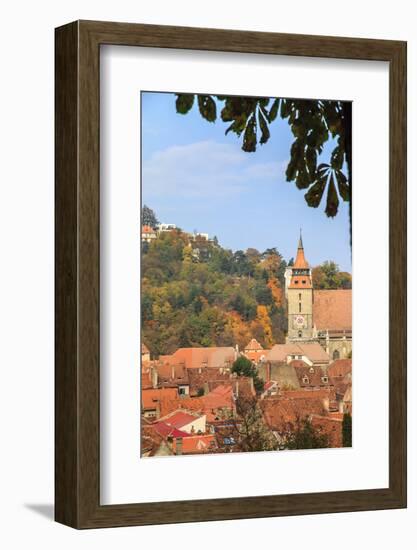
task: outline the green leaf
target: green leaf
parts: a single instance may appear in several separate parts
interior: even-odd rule
[[[246,127],[243,140],[242,149],[246,152],[256,152],[256,121],[254,113],[250,118]]]
[[[317,169],[320,173],[321,172],[329,170],[330,167],[331,166],[326,163],[321,163],[318,167]]]
[[[290,117],[291,109],[291,101],[289,100],[284,100],[284,98],[281,102],[281,114],[280,112],[281,118],[287,118],[289,115]]]
[[[345,202],[349,202],[350,200],[350,188],[349,184],[345,175],[342,171],[335,171],[336,181],[337,179],[339,193],[341,197]]]
[[[310,207],[316,208],[320,205],[327,182],[327,175],[323,175],[312,185],[308,191],[304,196],[307,203]]]
[[[274,101],[268,115],[269,121],[269,122],[273,122],[276,118],[278,113],[280,103],[280,99],[278,98],[274,100]]]
[[[334,170],[339,170],[341,169],[343,164],[344,152],[341,146],[336,146],[331,155],[331,165]]]
[[[311,179],[314,179],[315,177],[317,166],[317,154],[315,149],[310,147],[307,147],[306,152],[305,154],[307,167],[309,171]]]
[[[294,122],[291,127],[293,133],[295,137],[299,138],[303,138],[305,137],[307,133],[307,129],[303,121],[299,118],[297,118]]]
[[[338,211],[339,201],[335,185],[333,172],[332,174],[331,172],[327,195],[326,207],[325,212],[328,217],[335,217]]]
[[[216,112],[216,105],[214,101],[211,96],[207,96],[199,95],[198,100],[199,109],[201,114],[207,121],[212,122],[216,120],[217,113]]]
[[[311,182],[309,175],[305,169],[298,171],[297,177],[296,180],[296,185],[298,189],[305,189],[310,186]]]
[[[239,137],[244,129],[245,129],[246,125],[246,116],[242,115],[237,118],[234,121],[226,130],[225,133],[226,135],[231,131],[235,132]]]
[[[232,102],[230,98],[226,98],[225,104],[221,112],[221,119],[225,122],[229,122],[235,119],[234,114],[233,106]]]
[[[266,143],[269,139],[270,137],[270,133],[267,122],[262,112],[260,110],[258,116],[261,133],[260,144],[262,145]]]
[[[286,171],[286,180],[288,181],[292,181],[295,179],[297,171],[296,164],[292,161],[291,160],[288,164]]]
[[[176,103],[176,109],[177,113],[182,114],[187,114],[191,109],[193,105],[194,101],[194,95],[192,94],[177,94]]]

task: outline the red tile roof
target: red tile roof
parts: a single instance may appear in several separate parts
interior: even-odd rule
[[[188,433],[180,430],[162,421],[160,422],[155,423],[154,428],[156,432],[164,438],[171,437],[175,438],[176,437],[188,437],[189,435]]]
[[[150,371],[146,372],[143,372],[142,370],[141,377],[141,388],[144,389],[148,389],[152,388],[152,384],[151,375]]]
[[[250,360],[256,362],[258,362],[266,358],[269,350],[265,350],[261,349],[263,350],[251,351],[244,351],[243,354],[244,355]]]
[[[275,361],[286,361],[288,355],[306,356],[311,362],[328,363],[330,359],[326,352],[318,342],[314,343],[299,343],[277,344],[273,346],[271,350],[267,353],[266,360]]]
[[[313,414],[311,418],[311,422],[314,427],[323,434],[327,435],[329,439],[329,447],[334,448],[343,447],[342,424],[342,418],[332,415],[319,415]]]
[[[295,426],[297,421],[305,418],[309,418],[312,414],[325,414],[326,410],[322,398],[318,397],[310,398],[293,398],[280,397],[265,399],[260,401],[266,423],[272,430],[280,432]],[[307,393],[319,393],[317,392],[304,392]]]
[[[263,348],[259,342],[254,338],[252,338],[245,348],[245,352],[250,351],[256,351],[263,350]]]
[[[173,354],[160,356],[161,362],[172,364],[183,364],[187,369],[209,367],[231,367],[231,366],[235,359],[235,349],[232,347],[211,347],[207,348],[180,348]]]
[[[232,389],[231,387],[226,390],[221,389],[217,391],[213,391],[202,397],[166,399],[161,400],[160,405],[161,415],[165,416],[171,412],[180,409],[185,409],[207,415],[207,420],[210,421],[215,415],[216,411],[224,409],[230,410],[234,408],[234,403]]]
[[[143,225],[142,228],[142,233],[155,233],[155,231],[151,226],[147,225]]]
[[[289,286],[289,288],[294,289],[294,288],[299,289],[310,289],[312,288],[312,284],[311,277],[308,275],[293,275],[295,276],[291,276],[291,280]]]
[[[198,419],[198,416],[179,410],[171,414],[159,419],[170,426],[175,428],[180,429],[185,426]]]
[[[296,260],[295,258],[294,266],[292,267],[296,268],[305,269],[309,268],[309,265],[305,257],[304,250],[299,244],[297,251]]]
[[[187,434],[182,441],[182,454],[188,454],[203,453],[208,452],[216,447],[216,441],[215,436],[211,434],[195,435],[191,435]],[[175,453],[177,446],[177,442],[175,439],[173,442],[173,449]]]
[[[337,289],[335,290],[314,290],[313,315],[313,322],[318,330],[343,330],[352,331],[352,289]]]
[[[290,363],[295,369],[299,384],[301,388],[316,388],[329,387],[331,384],[331,379],[327,373],[325,368],[323,368],[320,366],[310,366],[304,362],[299,360],[295,360]]]
[[[303,389],[297,390],[282,390],[281,393],[282,397],[287,398],[297,399],[301,398],[302,399],[323,399],[321,400],[332,398],[333,394],[333,390],[329,388],[324,388],[316,390]]]
[[[217,368],[205,367],[199,373],[199,369],[187,369],[187,374],[190,386],[190,395],[197,395],[198,391],[205,388],[206,383],[210,388],[210,383],[215,383],[218,385],[224,382],[229,381],[232,375],[230,373],[228,369],[226,369],[221,372],[222,368]]]
[[[142,405],[142,409],[147,410],[151,409],[155,409],[158,403],[159,403],[164,399],[174,399],[177,397],[178,393],[176,388],[162,388],[160,389],[142,389],[141,393]]]
[[[343,377],[347,374],[352,372],[352,359],[338,359],[333,362],[328,368],[328,372],[329,376],[334,377]]]

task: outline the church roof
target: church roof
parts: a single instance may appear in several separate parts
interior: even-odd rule
[[[352,330],[352,289],[336,289],[334,290],[314,290],[313,315],[314,324],[318,330]]]
[[[267,353],[266,360],[273,361],[286,361],[289,355],[304,355],[313,362],[320,362],[329,363],[329,356],[318,342],[307,343],[299,342],[294,343],[278,344],[274,345],[271,350]]]
[[[245,348],[245,351],[258,351],[263,350],[263,349],[260,343],[254,338],[252,338]]]

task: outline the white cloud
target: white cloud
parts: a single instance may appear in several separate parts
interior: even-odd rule
[[[219,143],[214,141],[203,141],[185,145],[173,146],[155,153],[143,163],[142,178],[143,189],[146,196],[207,197],[222,197],[242,193],[247,188],[247,184],[256,181],[276,181],[281,179],[286,162],[255,162],[252,154],[245,153],[233,145]]]

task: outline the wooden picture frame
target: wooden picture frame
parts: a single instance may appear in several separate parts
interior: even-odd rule
[[[406,131],[406,42],[269,33],[86,21],[77,21],[56,29],[56,320],[55,482],[55,521],[77,528],[92,528],[266,517],[399,508],[406,507]],[[384,61],[389,63],[390,108],[389,151],[389,278],[389,488],[318,493],[115,505],[100,505],[99,488],[100,403],[99,304],[99,200],[99,64],[100,46],[106,44],[313,57]]]

